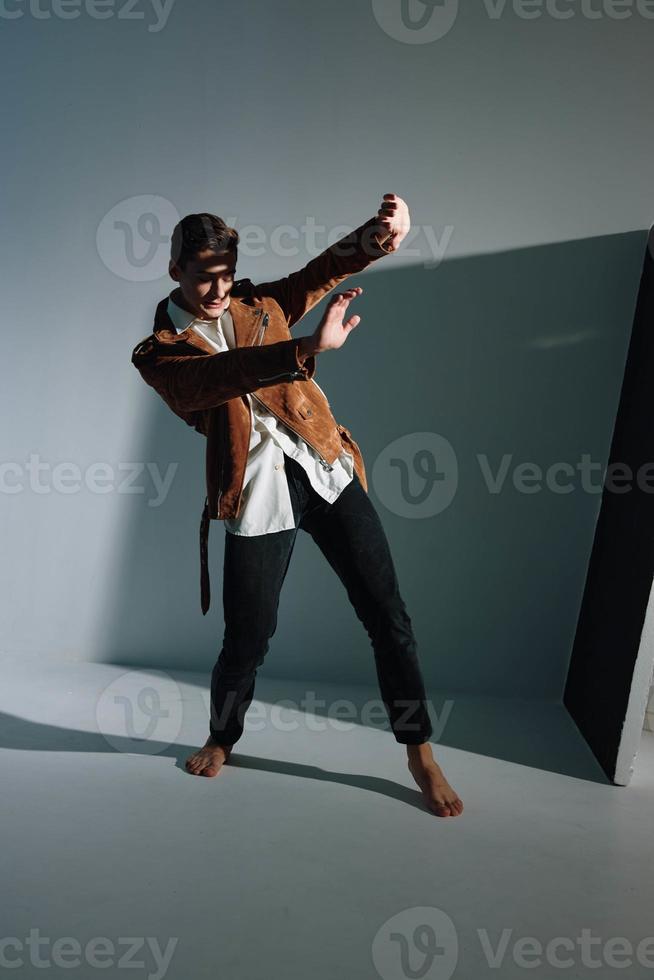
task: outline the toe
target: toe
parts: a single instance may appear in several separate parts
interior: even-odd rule
[[[439,793],[433,797],[431,803],[433,811],[440,816],[450,816],[450,806],[446,799],[442,793]]]

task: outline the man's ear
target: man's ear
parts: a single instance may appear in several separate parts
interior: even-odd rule
[[[169,269],[168,269],[170,277],[175,281],[178,282],[180,281],[180,272],[179,268],[172,258],[169,262]]]

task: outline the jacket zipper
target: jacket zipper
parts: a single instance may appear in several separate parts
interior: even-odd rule
[[[320,463],[326,471],[330,472],[333,470],[333,466],[326,461],[322,456],[319,449],[308,440],[305,436],[283,419],[259,398],[255,395],[253,395],[260,403],[284,425],[305,441],[317,454]]]
[[[305,437],[265,404],[261,399],[257,399],[261,404],[285,425],[301,438],[315,451],[320,463],[326,471],[331,472],[334,467],[324,459],[317,447],[310,442]],[[266,313],[263,318],[262,326],[257,339],[257,343],[260,344],[270,316]],[[261,381],[268,381],[280,377],[289,377],[288,372],[265,378],[258,379]],[[290,375],[292,377],[302,377],[304,372],[295,372]],[[253,397],[258,398],[255,394]],[[313,383],[318,387],[317,383]]]
[[[269,313],[264,313],[262,320],[262,324],[257,336],[255,346],[261,344],[265,330],[269,320]],[[249,454],[249,441],[251,437],[253,420],[250,396],[246,394],[246,400],[248,408],[249,420],[248,449]],[[247,453],[246,460],[238,493],[236,498],[238,503],[241,497],[247,466]]]
[[[303,372],[299,371],[289,373],[289,372],[280,373],[276,375],[258,379],[262,382],[275,380],[275,379],[283,377],[288,378],[298,378],[303,376]],[[257,337],[255,345],[261,345],[263,340],[264,333],[269,320],[269,314],[265,313],[262,319],[262,325]]]
[[[255,395],[251,394],[247,399],[250,427],[250,435],[252,428],[252,410],[250,398],[254,397],[284,425],[305,441],[312,448],[316,454],[322,467],[328,472],[333,471],[333,466],[327,462],[321,454],[319,449],[314,445],[304,436],[283,419],[260,399]],[[265,331],[269,321],[269,314],[265,313],[262,320],[262,326],[258,333],[255,345],[261,345]],[[298,371],[290,374],[287,372],[266,378],[258,379],[261,381],[267,381],[282,377],[288,378],[303,377],[303,372]],[[242,492],[247,464],[247,456],[246,458],[246,464],[244,468],[241,482],[237,496],[237,500],[239,500]],[[222,489],[219,498],[219,502],[222,495]],[[316,387],[319,387],[315,381]]]
[[[264,333],[268,323],[269,318],[269,314],[265,313],[262,319],[262,325],[257,337],[255,345],[260,345],[262,342]]]
[[[273,380],[280,377],[289,377],[289,376],[294,378],[302,376],[302,372],[294,372],[293,374],[289,375],[285,373],[273,376],[266,378],[258,379],[264,381],[268,381]],[[330,404],[324,392],[315,380],[311,379],[312,382],[321,393],[329,407],[331,408]]]
[[[221,502],[223,494],[223,485],[224,463],[225,446],[224,431],[225,425],[224,412],[221,412],[219,435],[220,455],[219,491],[217,505],[217,516],[220,520],[220,514]]]
[[[261,382],[270,381],[280,378],[293,379],[303,377],[303,372],[285,372],[276,375],[257,379]]]

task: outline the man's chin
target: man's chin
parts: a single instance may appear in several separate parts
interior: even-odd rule
[[[226,309],[228,304],[221,303],[215,306],[204,306],[200,308],[202,315],[211,318],[215,318],[219,316]]]

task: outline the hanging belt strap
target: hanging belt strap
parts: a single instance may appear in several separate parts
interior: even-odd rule
[[[208,498],[205,498],[205,502],[200,525],[200,547],[201,569],[201,603],[202,613],[206,614],[210,605],[210,582],[208,560],[208,541],[210,521],[209,513]]]

